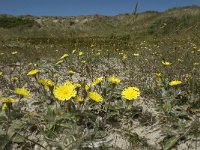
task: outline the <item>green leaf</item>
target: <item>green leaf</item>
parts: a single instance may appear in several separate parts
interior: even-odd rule
[[[168,150],[175,146],[178,141],[179,137],[178,139],[179,136],[174,136],[170,138],[165,141],[164,141],[163,145],[163,149],[166,150]]]
[[[7,120],[6,116],[5,111],[1,111],[0,114],[0,121],[6,121]]]
[[[49,122],[54,122],[56,115],[55,116],[55,111],[49,107],[46,114],[43,116],[45,120],[47,120]]]
[[[15,134],[12,140],[12,142],[21,143],[23,143],[25,141],[24,137],[21,136],[17,134]]]
[[[0,132],[0,149],[4,149],[7,144],[9,143],[9,139],[7,135],[5,134],[7,133]]]
[[[21,130],[21,129],[24,125],[24,123],[22,121],[18,120],[13,120],[12,124],[11,125],[8,129],[7,134],[9,139],[11,139],[15,136],[15,132],[17,129],[17,131]]]
[[[164,133],[166,133],[168,135],[173,136],[177,135],[177,132],[175,130],[168,126],[164,126],[162,129]]]

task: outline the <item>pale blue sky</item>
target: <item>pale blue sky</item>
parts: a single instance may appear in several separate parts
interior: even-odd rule
[[[26,14],[41,16],[67,16],[88,15],[100,14],[103,15],[115,15],[123,13],[132,13],[136,0],[0,0],[0,13],[16,15],[28,15]],[[162,11],[166,10],[173,7],[179,7],[183,6],[196,5],[200,6],[200,0],[139,0],[139,4],[138,11],[141,12],[149,10]]]

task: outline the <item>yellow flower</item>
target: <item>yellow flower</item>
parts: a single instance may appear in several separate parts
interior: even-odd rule
[[[118,77],[112,76],[108,78],[108,81],[113,84],[119,84],[121,81]]]
[[[64,55],[60,57],[60,60],[65,58],[69,56],[68,54],[64,54]]]
[[[15,51],[10,53],[12,54],[13,55],[14,55],[18,53],[19,52]]]
[[[160,78],[161,77],[161,73],[157,73],[155,74],[157,78]]]
[[[6,103],[5,102],[2,106],[2,110],[6,110],[8,107]]]
[[[18,77],[11,77],[11,81],[17,81],[18,79]]]
[[[56,62],[56,65],[60,64],[64,61],[62,60],[58,60],[60,61]]]
[[[168,66],[172,64],[173,63],[171,63],[167,61],[162,61],[162,64]]]
[[[39,73],[41,71],[39,70],[36,69],[29,71],[27,75],[32,76],[33,76]]]
[[[122,60],[123,60],[127,59],[127,55],[125,54],[124,53]]]
[[[79,96],[77,96],[76,99],[77,102],[83,102],[84,100],[84,98]]]
[[[42,84],[47,91],[49,90],[49,87],[53,87],[55,83],[51,80],[47,79],[42,79],[42,78],[38,80],[38,83]]]
[[[71,75],[75,74],[77,72],[72,71],[74,70],[70,70],[67,72]]]
[[[76,87],[74,88],[80,88],[81,86],[82,85],[77,83],[73,85]]]
[[[102,53],[99,52],[95,54],[97,55],[95,56],[98,56]]]
[[[98,78],[97,78],[93,81],[92,85],[94,86],[100,84],[102,82],[103,78],[103,76]]]
[[[121,93],[122,97],[125,99],[129,100],[133,100],[137,99],[140,95],[140,90],[136,87],[127,87],[129,88],[125,88]]]
[[[49,86],[50,87],[54,86],[54,82],[53,81],[49,79],[45,79],[41,78],[42,79],[38,79],[38,83],[42,84],[43,85]]]
[[[136,57],[140,55],[138,53],[134,53],[133,56],[137,56]]]
[[[83,52],[79,52],[79,56],[83,55]]]
[[[75,87],[72,83],[68,81],[68,82],[63,83],[65,84],[60,84],[55,87],[53,93],[54,95],[57,99],[62,101],[71,99],[71,98],[76,96],[77,92],[76,93]]]
[[[97,102],[102,102],[103,100],[102,96],[99,94],[95,92],[90,92],[89,91],[88,96],[91,100],[93,100]]]
[[[73,55],[76,51],[76,50],[75,48],[72,52]]]
[[[86,63],[86,60],[83,60],[80,62],[85,63]]]
[[[2,74],[4,73],[0,71],[0,76],[4,75]]]
[[[23,87],[21,88],[17,88],[15,89],[15,93],[21,96],[26,97],[30,97],[31,96],[29,91],[27,91],[29,90]]]
[[[0,98],[0,101],[3,103],[14,103],[16,100],[12,98],[7,97],[5,98]]]
[[[173,81],[172,81],[168,84],[171,86],[175,86],[183,83],[181,82],[183,81],[175,80]]]
[[[89,83],[85,85],[85,90],[87,91],[91,88],[92,84],[89,84]]]
[[[195,66],[199,65],[199,62],[194,62],[193,65]]]

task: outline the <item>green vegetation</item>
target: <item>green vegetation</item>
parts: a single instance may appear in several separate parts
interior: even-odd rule
[[[34,26],[34,25],[38,25],[37,22],[36,22],[33,20],[17,17],[9,16],[5,15],[1,15],[0,18],[0,28],[17,28],[15,27],[20,28],[30,28]]]
[[[186,30],[196,26],[199,21],[200,23],[200,15],[194,15],[196,16],[190,15],[184,15],[179,18],[175,17],[168,17],[160,19],[154,22],[149,28],[149,34],[153,35],[157,35],[163,36],[173,34],[180,34]]]
[[[34,25],[28,28],[22,25],[9,28],[0,28],[0,54],[0,149],[43,149],[47,150],[56,149],[62,150],[69,149],[91,150],[96,149],[121,150],[144,149],[163,150],[180,149],[190,149],[195,150],[199,148],[200,138],[199,120],[200,112],[200,39],[200,7],[191,7],[175,8],[162,13],[158,12],[145,12],[140,14],[135,18],[129,14],[108,17],[99,15],[91,16],[67,17],[43,17],[23,16],[17,18],[23,20],[33,20],[40,26]],[[13,24],[7,22],[7,27]]]

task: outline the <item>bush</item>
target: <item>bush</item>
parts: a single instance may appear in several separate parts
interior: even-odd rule
[[[30,28],[34,26],[35,25],[39,25],[36,21],[28,19],[18,17],[3,15],[1,16],[0,17],[0,27],[3,28],[11,28],[22,27],[26,27]]]
[[[152,24],[150,25],[148,29],[148,33],[152,35],[168,35],[172,33],[179,33],[185,29],[189,28],[195,24],[200,21],[200,15],[183,15],[183,16],[179,18],[180,17],[170,17],[162,18],[156,21]]]

